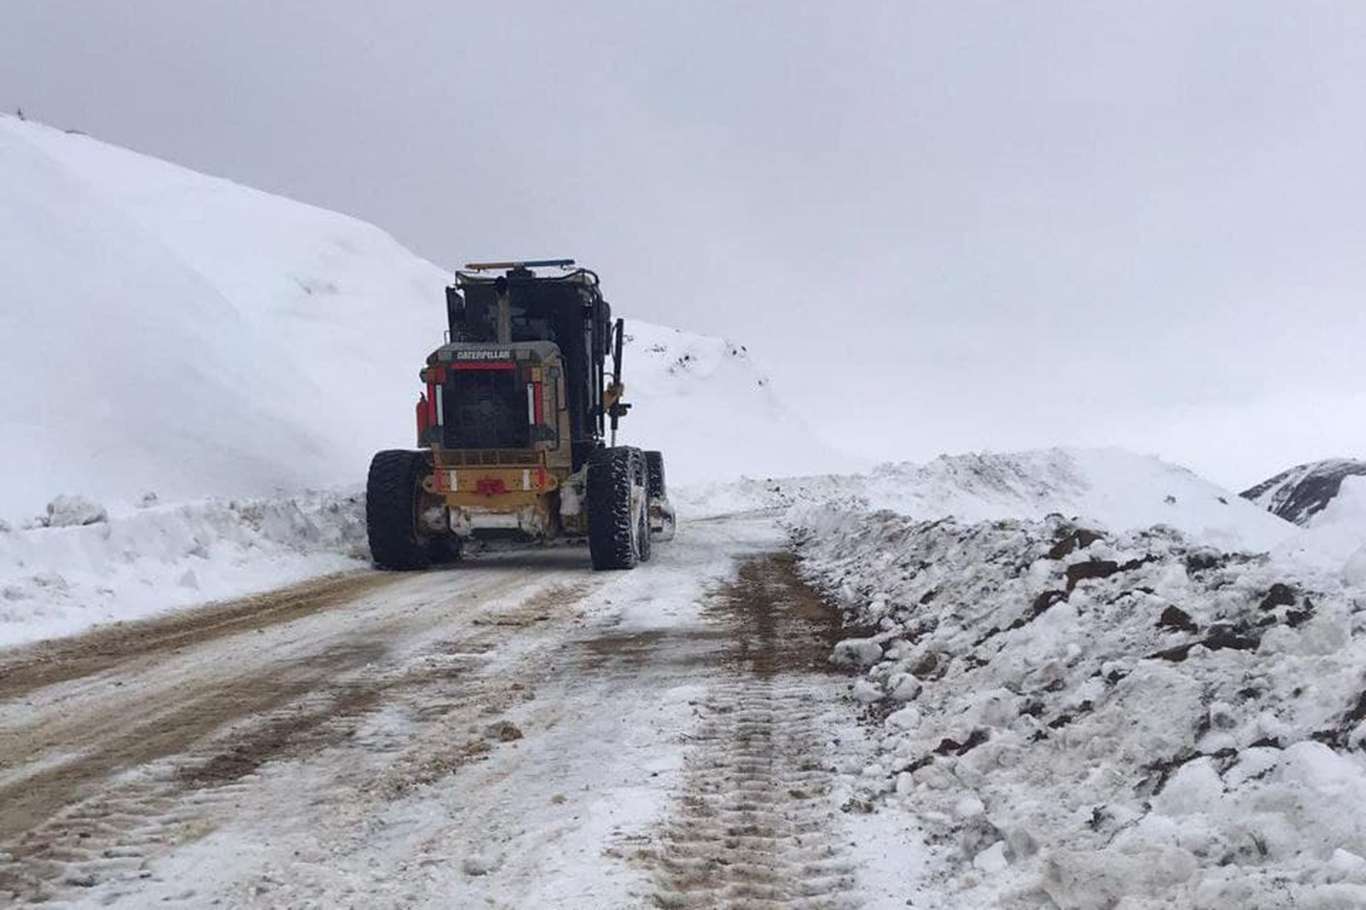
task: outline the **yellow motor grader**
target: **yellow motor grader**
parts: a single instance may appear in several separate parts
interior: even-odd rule
[[[418,569],[459,556],[465,541],[479,538],[586,538],[594,569],[629,569],[650,558],[652,542],[673,537],[674,513],[666,495],[662,453],[615,445],[618,421],[631,407],[622,400],[623,319],[613,320],[596,274],[565,259],[468,264],[446,291],[449,340],[431,353],[419,375],[424,387],[417,404],[417,448],[378,452],[370,464],[366,497],[368,536],[374,563],[385,569]]]

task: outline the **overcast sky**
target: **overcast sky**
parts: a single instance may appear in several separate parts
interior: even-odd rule
[[[1182,462],[1235,487],[1299,461],[1366,451],[1366,5],[1354,3],[751,3],[496,3],[234,0],[7,0],[0,14],[0,107],[378,223],[416,251],[447,267],[475,258],[573,256],[597,269],[619,312],[745,342],[814,427],[873,460],[1058,444],[1120,444]]]

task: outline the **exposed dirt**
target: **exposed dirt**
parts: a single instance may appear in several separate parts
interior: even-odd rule
[[[362,595],[393,583],[403,576],[379,572],[357,572],[325,577],[275,591],[151,619],[109,625],[76,637],[44,642],[7,653],[0,660],[0,701],[17,698],[33,690],[60,682],[89,676],[141,658],[267,626],[294,621],[303,616],[344,605]]]
[[[219,786],[239,779],[254,772],[266,762],[282,756],[309,741],[315,746],[323,744],[317,735],[324,725],[360,715],[372,709],[381,700],[382,688],[351,684],[320,704],[301,704],[281,712],[259,727],[244,732],[240,738],[226,744],[224,748],[205,761],[186,765],[176,774],[179,780],[196,787]]]
[[[50,726],[34,735],[28,730],[0,736],[0,767],[18,767],[31,755],[56,746],[74,755],[0,788],[0,843],[50,817],[57,809],[82,798],[93,785],[115,773],[181,751],[214,730],[245,717],[267,713],[298,698],[328,677],[375,659],[384,651],[380,644],[329,649],[297,665],[282,666],[275,672],[250,674],[225,687],[218,678],[201,685],[187,685],[147,696],[134,715],[102,719],[109,726],[102,729],[97,718],[78,718],[75,726]]]
[[[760,676],[803,671],[834,672],[828,658],[836,642],[850,633],[842,627],[838,612],[804,582],[796,570],[796,558],[787,552],[747,561],[741,568],[735,583],[718,593],[705,614],[724,624],[726,635],[733,643],[723,656],[727,662]]]
[[[839,617],[796,573],[792,557],[784,554],[754,559],[743,565],[737,581],[716,595],[705,614],[722,632],[712,661],[723,672],[700,707],[705,718],[685,762],[684,788],[657,847],[643,855],[656,871],[655,904],[670,908],[843,908],[853,906],[853,864],[842,856],[838,815],[829,798],[831,775],[816,718],[828,708],[830,685],[813,685],[812,675],[832,672],[827,657],[840,634]]]

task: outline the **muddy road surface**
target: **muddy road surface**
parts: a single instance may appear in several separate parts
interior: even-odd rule
[[[868,907],[900,905],[866,873],[876,850],[860,843],[858,815],[847,812],[837,759],[861,746],[847,684],[825,661],[838,630],[836,616],[802,584],[769,517],[735,516],[685,527],[648,565],[629,573],[591,573],[577,548],[505,553],[422,574],[359,573],[332,577],[261,596],[0,654],[0,903],[64,906],[441,907]]]

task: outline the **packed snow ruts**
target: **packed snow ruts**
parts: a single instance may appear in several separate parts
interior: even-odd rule
[[[1366,677],[1366,601],[1360,591],[1266,554],[1230,553],[1195,544],[1170,527],[1109,534],[1062,518],[978,522],[920,521],[891,513],[810,508],[789,516],[805,575],[842,605],[848,618],[877,631],[840,649],[871,664],[854,692],[882,740],[866,798],[907,815],[931,849],[925,873],[947,897],[940,906],[1191,907],[1361,906],[1366,903],[1366,818],[1342,807],[1366,805]]]
[[[689,736],[681,791],[656,845],[640,855],[656,871],[655,905],[669,908],[732,907],[844,908],[858,906],[857,865],[844,851],[829,742],[822,739],[823,717],[840,709],[836,690],[820,677],[831,670],[824,659],[838,634],[837,617],[796,575],[791,557],[774,555],[750,559],[740,567],[737,579],[715,595],[704,615],[725,630],[709,665],[716,678],[697,707],[702,720]]]

